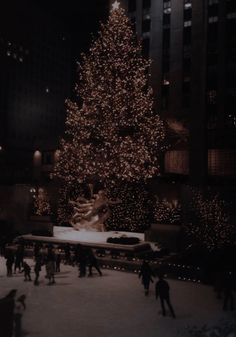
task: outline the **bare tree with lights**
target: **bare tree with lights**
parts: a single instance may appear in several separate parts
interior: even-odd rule
[[[58,161],[55,168],[56,176],[62,179],[67,190],[80,184],[97,182],[101,183],[108,194],[112,197],[112,192],[119,184],[137,184],[143,182],[159,173],[159,158],[164,146],[164,126],[160,118],[153,110],[153,103],[152,90],[148,83],[150,62],[141,55],[141,46],[133,32],[129,20],[117,1],[113,5],[107,24],[102,24],[98,37],[92,44],[87,55],[83,54],[81,63],[79,67],[79,79],[75,89],[78,98],[77,102],[67,101],[67,108],[66,131],[65,136],[62,140]],[[115,196],[124,201],[121,195]],[[129,187],[124,194],[128,193]]]

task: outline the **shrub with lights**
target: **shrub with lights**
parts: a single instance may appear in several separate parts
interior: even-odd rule
[[[145,203],[146,194],[145,189],[145,184],[148,179],[159,174],[159,157],[164,148],[164,141],[165,133],[163,123],[158,115],[153,110],[152,88],[148,85],[150,61],[144,58],[141,53],[141,46],[133,32],[129,20],[116,0],[113,6],[107,24],[102,24],[98,37],[92,44],[87,55],[83,54],[81,63],[79,65],[79,77],[75,89],[77,96],[77,101],[67,100],[66,132],[61,142],[58,161],[55,168],[55,175],[61,180],[63,189],[61,207],[68,208],[68,202],[71,192],[70,188],[78,193],[80,189],[79,184],[93,183],[95,191],[98,184],[104,188],[112,199],[118,197],[123,203],[114,207],[113,216],[109,219],[107,225],[109,229],[118,229],[121,225],[129,230],[137,230],[139,226],[145,227],[147,223],[147,213]],[[59,210],[61,222],[64,216],[69,212],[65,210]]]
[[[182,207],[179,201],[178,200],[174,200],[170,201],[164,198],[165,199],[156,198],[156,202],[154,208],[154,216],[155,220],[159,223],[175,224],[179,224],[181,223],[181,219]]]

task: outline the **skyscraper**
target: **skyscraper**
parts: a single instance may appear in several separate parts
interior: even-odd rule
[[[235,178],[236,172],[236,117],[235,113],[236,93],[236,60],[235,56],[236,40],[234,33],[236,29],[236,3],[232,0],[210,0],[206,1],[190,0],[121,0],[122,6],[126,9],[137,34],[142,40],[144,54],[152,59],[151,74],[151,83],[154,90],[155,104],[157,110],[169,125],[170,129],[172,148],[165,154],[165,166],[164,173],[184,176],[192,182],[199,184],[227,178]]]

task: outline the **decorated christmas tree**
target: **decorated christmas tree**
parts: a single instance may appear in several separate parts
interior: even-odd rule
[[[60,178],[64,185],[64,206],[79,185],[86,183],[101,184],[111,198],[118,194],[119,186],[123,192],[119,197],[124,202],[125,195],[138,186],[142,186],[150,178],[159,173],[159,159],[164,146],[164,126],[158,115],[153,110],[153,103],[152,90],[149,84],[149,73],[150,61],[145,59],[141,53],[141,46],[133,32],[129,20],[117,1],[113,5],[107,24],[102,24],[97,40],[93,42],[87,55],[84,54],[78,70],[79,76],[75,89],[78,98],[76,102],[67,101],[66,133],[61,142],[58,161],[55,168],[56,176]],[[122,216],[122,203],[117,207],[119,210],[118,218]],[[129,212],[129,216],[135,213],[134,202]],[[114,226],[113,220],[110,219],[110,225]],[[60,213],[68,214],[65,210]],[[139,197],[136,192],[137,202]],[[126,204],[126,208],[130,206]]]
[[[34,196],[34,206],[35,214],[38,215],[50,215],[51,211],[50,205],[49,202],[49,198],[47,192],[44,188],[38,188],[37,192]]]

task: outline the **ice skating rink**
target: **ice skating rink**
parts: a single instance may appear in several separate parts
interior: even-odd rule
[[[136,274],[120,272],[104,269],[102,278],[95,271],[93,277],[78,278],[77,268],[62,264],[61,272],[56,274],[56,285],[48,286],[45,277],[45,268],[43,267],[40,276],[40,286],[34,286],[32,282],[24,282],[23,274],[16,273],[10,278],[6,277],[5,259],[0,257],[0,297],[4,296],[13,288],[18,289],[18,295],[27,294],[26,302],[27,308],[24,314],[23,321],[24,336],[31,337],[134,337],[193,337],[188,330],[193,327],[202,327],[205,323],[210,327],[218,328],[224,324],[229,325],[236,320],[235,312],[222,312],[222,301],[217,300],[211,287],[195,283],[169,280],[172,303],[177,316],[176,321],[168,316],[163,318],[160,312],[160,302],[155,300],[154,286],[152,282],[149,296],[145,297],[141,282]],[[28,260],[32,270],[32,275],[34,279],[33,268],[34,264],[33,260]],[[211,336],[203,333],[200,337]],[[229,337],[226,335],[216,335],[214,336]]]

